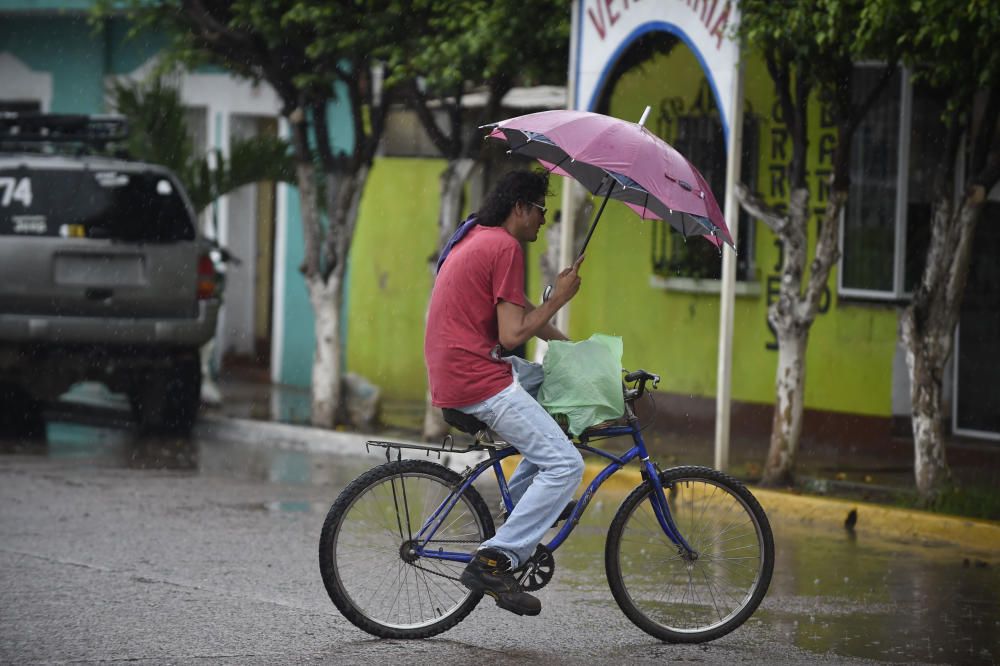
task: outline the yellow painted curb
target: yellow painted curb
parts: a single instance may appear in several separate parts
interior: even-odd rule
[[[930,545],[948,544],[1000,554],[1000,523],[840,499],[802,495],[788,492],[749,487],[771,520],[793,521],[826,529],[844,530],[844,522],[852,509],[857,511],[854,533],[860,536],[868,535],[884,539],[898,539]],[[602,485],[602,489],[614,489],[627,493],[642,482],[638,468],[631,465],[616,473]],[[607,465],[599,462],[587,462],[581,488],[590,483]],[[521,456],[513,456],[502,461],[505,473],[509,478]]]
[[[1000,554],[1000,524],[991,521],[979,520],[841,499],[799,495],[793,493],[756,488],[750,488],[771,519],[791,519],[805,524],[821,526],[843,530],[845,521],[851,509],[857,512],[854,532],[861,537],[866,534],[876,537],[917,541],[928,545],[947,543]]]

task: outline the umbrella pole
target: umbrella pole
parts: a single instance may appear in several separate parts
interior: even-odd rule
[[[614,186],[614,181],[613,178],[609,184],[608,191],[596,216],[589,230],[582,248],[579,253],[577,258],[583,255],[586,248],[592,236],[605,207],[607,204]]]
[[[582,256],[593,234],[597,224],[610,197],[614,186],[614,180],[612,180],[609,186],[607,193],[601,206],[592,224],[591,225],[584,243],[578,255],[577,259]],[[553,285],[550,284],[544,289],[542,298],[543,302],[547,302],[553,291]]]

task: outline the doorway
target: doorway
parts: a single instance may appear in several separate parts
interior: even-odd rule
[[[262,181],[239,188],[229,194],[227,248],[237,260],[227,266],[226,285],[224,298],[225,320],[222,351],[225,365],[249,366],[266,373],[270,371],[271,335],[275,221],[276,217],[276,182]],[[245,115],[233,115],[230,120],[230,141],[260,136],[277,135],[278,127],[276,118]]]

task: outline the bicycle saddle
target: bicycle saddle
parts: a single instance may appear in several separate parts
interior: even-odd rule
[[[455,409],[449,408],[442,408],[442,414],[445,422],[461,431],[474,436],[483,431],[488,430],[488,426],[477,418],[473,416]]]

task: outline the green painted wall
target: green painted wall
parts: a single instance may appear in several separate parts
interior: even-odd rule
[[[380,386],[387,398],[422,400],[426,385],[423,351],[424,314],[432,282],[427,260],[436,249],[439,202],[438,178],[445,165],[443,160],[397,158],[378,159],[371,173],[361,206],[352,249],[348,308],[347,361],[348,369],[366,376]]]

